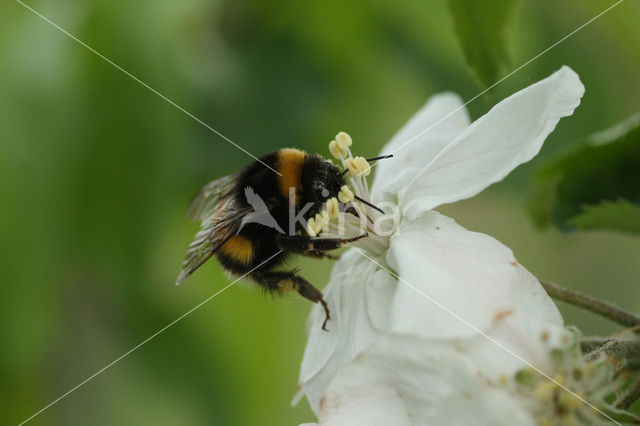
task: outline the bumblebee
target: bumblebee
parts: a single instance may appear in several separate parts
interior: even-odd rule
[[[332,256],[326,253],[367,235],[347,239],[333,238],[315,238],[304,231],[327,202],[339,196],[344,197],[341,191],[346,190],[344,172],[332,163],[319,155],[292,148],[285,148],[264,155],[239,172],[213,181],[204,186],[191,202],[187,214],[190,220],[201,221],[201,228],[189,246],[176,284],[180,284],[209,259],[214,255],[225,270],[236,276],[246,276],[270,293],[282,295],[295,291],[312,302],[321,304],[325,312],[324,331],[331,313],[321,292],[294,270],[279,270],[289,256],[296,254],[319,258]]]

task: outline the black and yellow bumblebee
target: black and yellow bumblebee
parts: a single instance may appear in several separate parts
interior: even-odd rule
[[[305,207],[304,218],[311,218],[319,212],[327,200],[338,195],[345,182],[344,173],[334,164],[317,154],[309,154],[299,149],[285,148],[264,155],[239,172],[213,181],[204,186],[191,202],[187,213],[188,219],[201,221],[201,228],[188,248],[177,283],[181,283],[210,258],[215,255],[222,267],[235,276],[248,277],[264,289],[275,294],[284,294],[295,291],[308,300],[322,305],[326,314],[323,329],[330,318],[330,312],[321,292],[294,270],[282,270],[278,269],[292,253],[316,257],[330,256],[326,253],[364,236],[349,239],[313,238],[305,233],[303,222],[299,220],[291,221],[292,216]],[[255,219],[259,209],[250,199],[258,199],[275,223],[270,225]]]

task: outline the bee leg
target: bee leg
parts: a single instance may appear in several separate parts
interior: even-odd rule
[[[298,290],[299,294],[305,298],[315,303],[320,303],[324,310],[325,314],[325,318],[322,325],[322,330],[327,331],[326,325],[330,318],[330,312],[327,304],[323,297],[322,292],[315,287],[310,283],[301,277],[297,277],[301,280]]]
[[[301,253],[302,255],[314,258],[316,258],[320,259],[325,258],[333,260],[338,260],[339,256],[315,250],[312,250]]]
[[[334,238],[313,238],[306,235],[284,235],[280,234],[276,237],[278,245],[282,249],[294,253],[304,254],[307,252],[321,252],[333,250],[340,248],[344,244],[356,241],[367,236],[367,234],[363,234],[353,238],[344,239]]]
[[[276,271],[260,271],[251,275],[256,282],[270,291],[281,294],[286,294],[294,290],[298,292],[303,297],[315,303],[320,303],[325,311],[325,319],[322,326],[323,330],[327,331],[326,324],[330,318],[330,314],[327,303],[324,299],[322,294],[319,290],[306,280],[292,271],[288,272]]]

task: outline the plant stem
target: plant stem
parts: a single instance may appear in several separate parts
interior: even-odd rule
[[[621,397],[614,404],[615,408],[622,409],[626,409],[630,407],[640,396],[640,375],[627,387]]]
[[[540,282],[550,296],[558,300],[583,308],[600,315],[626,327],[634,327],[640,325],[640,317],[632,313],[626,311],[614,305],[593,298],[584,294],[546,282]]]

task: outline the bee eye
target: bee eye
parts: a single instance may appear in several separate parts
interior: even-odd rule
[[[329,194],[329,191],[323,182],[319,180],[316,180],[313,184],[312,188],[316,194],[320,194],[323,198],[328,198]]]

